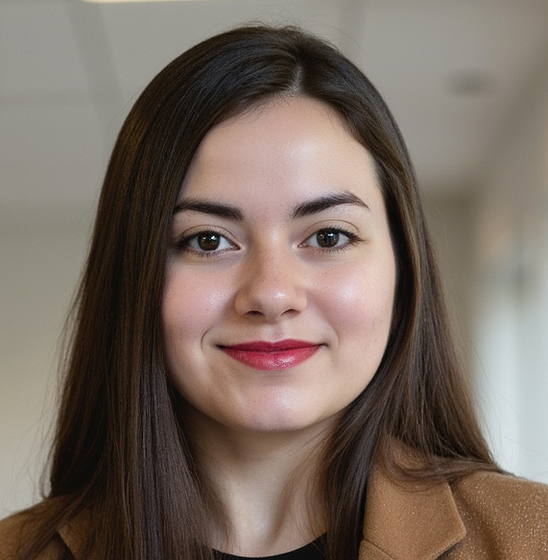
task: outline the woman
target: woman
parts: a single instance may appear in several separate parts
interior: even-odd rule
[[[225,559],[237,558],[324,559],[547,558],[548,489],[500,474],[482,439],[450,340],[436,269],[409,157],[397,127],[380,96],[364,76],[334,48],[293,28],[246,27],[227,32],[197,45],[166,67],[144,91],[126,120],[115,147],[103,187],[91,249],[77,300],[74,331],[51,466],[51,489],[43,503],[2,523],[0,558]]]

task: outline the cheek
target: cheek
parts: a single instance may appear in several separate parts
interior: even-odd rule
[[[187,393],[192,377],[183,373],[204,364],[204,339],[211,330],[222,321],[230,295],[224,283],[199,274],[194,271],[175,269],[168,272],[165,283],[161,313],[163,335],[169,375],[178,392],[183,395]]]
[[[340,274],[338,281],[332,282],[332,288],[324,292],[324,308],[328,306],[330,316],[336,323],[339,331],[366,340],[376,333],[383,338],[387,336],[391,325],[395,286],[395,267],[388,265],[380,269],[362,267]]]
[[[207,336],[223,319],[231,294],[218,279],[212,280],[188,271],[176,271],[168,273],[165,284],[161,314],[164,345],[170,378],[180,394],[185,395],[192,378],[183,373],[197,367],[201,368],[204,364],[204,347],[207,343]]]
[[[168,274],[165,285],[162,306],[162,320],[164,329],[168,338],[171,331],[178,331],[180,335],[192,333],[194,337],[197,332],[207,330],[210,323],[221,316],[226,308],[230,295],[225,284],[219,282],[218,279],[212,280],[210,276],[173,272]]]

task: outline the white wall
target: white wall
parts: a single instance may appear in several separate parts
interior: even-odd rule
[[[38,498],[37,485],[47,451],[47,439],[53,416],[53,396],[57,393],[55,376],[56,348],[85,253],[88,231],[88,218],[81,210],[68,222],[62,219],[56,223],[43,223],[39,210],[25,213],[23,225],[16,225],[16,221],[4,207],[2,215],[0,234],[0,447],[0,518],[11,512],[31,504]]]
[[[481,199],[477,212],[476,274],[477,278],[474,317],[477,354],[475,370],[485,423],[496,455],[503,467],[517,474],[548,483],[548,74],[539,77],[526,104],[522,105],[501,135],[498,148],[493,155],[489,169],[484,178]]]

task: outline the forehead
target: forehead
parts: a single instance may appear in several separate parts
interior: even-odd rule
[[[288,137],[292,137],[296,140],[303,140],[306,136],[310,137],[314,136],[317,141],[323,138],[328,138],[333,141],[337,139],[353,140],[358,143],[350,133],[346,124],[343,119],[335,109],[321,101],[304,96],[279,96],[260,103],[254,104],[242,112],[228,118],[212,128],[206,135],[199,148],[200,152],[205,152],[206,148],[215,149],[219,147],[217,143],[221,143],[244,134],[251,140],[262,140],[267,134],[273,144],[278,139],[280,147],[288,146]]]
[[[201,143],[192,161],[184,181],[181,196],[208,195],[217,196],[221,187],[226,195],[244,194],[244,184],[254,185],[254,191],[266,192],[276,188],[286,196],[293,194],[298,195],[300,188],[311,190],[334,189],[348,189],[359,177],[368,184],[377,184],[374,162],[368,151],[348,131],[341,118],[335,110],[323,103],[306,97],[275,98],[221,123],[210,130]]]

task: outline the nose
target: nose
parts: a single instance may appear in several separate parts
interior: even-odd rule
[[[290,316],[301,312],[307,307],[307,296],[303,281],[303,274],[299,264],[290,252],[267,250],[250,256],[245,266],[235,301],[236,311],[241,315],[261,317],[268,322],[276,322],[283,316]]]

